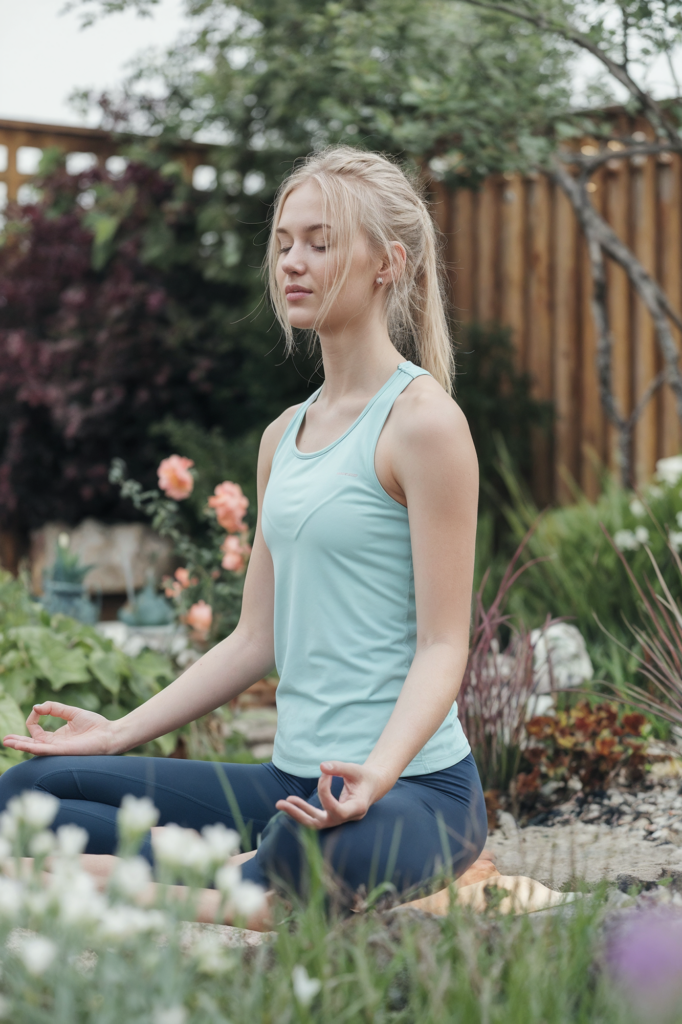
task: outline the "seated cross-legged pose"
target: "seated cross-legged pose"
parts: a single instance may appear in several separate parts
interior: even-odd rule
[[[301,828],[318,829],[321,851],[342,889],[353,892],[388,880],[404,898],[438,876],[460,876],[479,856],[487,834],[483,789],[454,703],[467,661],[478,491],[477,460],[465,417],[451,397],[452,351],[442,297],[435,230],[425,201],[400,168],[383,156],[339,146],[312,156],[283,183],[275,205],[268,257],[271,299],[291,348],[294,328],[314,332],[321,349],[325,383],[305,402],[282,413],[264,432],[258,461],[258,520],[238,628],[161,692],[118,721],[51,701],[35,707],[27,721],[30,737],[6,736],[4,744],[37,756],[7,771],[0,780],[0,807],[25,788],[51,793],[61,801],[54,828],[73,821],[89,832],[88,854],[112,854],[116,848],[116,813],[124,794],[150,795],[160,812],[160,821],[199,829],[210,822],[236,826],[217,767],[223,772],[258,851],[241,865],[244,877],[265,886],[305,892],[306,880]],[[277,734],[271,763],[252,765],[117,756],[227,703],[273,667],[279,671]],[[40,728],[41,714],[66,720],[54,733]],[[142,852],[152,858],[149,839]]]

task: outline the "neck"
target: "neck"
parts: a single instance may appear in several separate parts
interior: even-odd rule
[[[391,342],[385,323],[377,322],[346,324],[342,330],[322,329],[319,334],[324,371],[323,395],[326,402],[335,401],[354,393],[375,393],[394,372],[398,364],[405,360]]]

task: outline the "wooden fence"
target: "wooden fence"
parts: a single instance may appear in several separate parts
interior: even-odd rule
[[[562,192],[544,176],[506,175],[486,178],[480,189],[450,191],[435,182],[435,216],[446,239],[446,254],[457,316],[462,321],[501,322],[511,328],[520,366],[532,376],[536,396],[553,401],[557,417],[553,437],[535,439],[533,489],[539,503],[571,500],[566,470],[591,498],[599,492],[598,464],[617,470],[615,430],[605,421],[599,397],[595,357],[595,335],[590,306],[591,276],[584,242],[570,206]],[[595,205],[665,288],[675,308],[682,309],[682,163],[678,155],[610,161],[593,179]],[[623,411],[628,412],[661,366],[650,317],[629,286],[624,272],[611,264],[608,271],[610,314],[614,337],[614,387]],[[7,163],[0,175],[12,200],[29,176],[18,171],[17,156],[20,146],[58,146],[68,152],[90,152],[103,161],[118,148],[110,135],[100,130],[0,121],[0,147],[7,146]],[[658,458],[679,452],[682,438],[670,389],[666,387],[651,401],[635,432],[636,479],[641,484],[651,477]],[[188,142],[180,155],[189,174],[210,158],[208,146]],[[623,124],[621,130],[652,132],[646,124]]]
[[[535,440],[533,490],[539,503],[572,500],[566,470],[591,498],[599,492],[598,464],[617,470],[617,437],[602,411],[598,388],[595,336],[590,305],[591,276],[585,243],[569,203],[560,189],[542,174],[525,177],[510,174],[486,179],[480,189],[450,191],[435,183],[435,216],[446,239],[446,255],[457,317],[461,321],[500,321],[511,328],[520,367],[532,375],[536,396],[553,401],[557,418],[552,440]],[[594,177],[592,199],[620,237],[631,246],[647,270],[657,277],[677,310],[682,309],[682,161],[665,153],[659,158],[638,156],[630,161],[614,159]],[[614,391],[626,414],[662,366],[649,315],[631,289],[623,271],[612,264],[608,269],[610,315],[614,338]],[[639,485],[652,477],[656,459],[679,452],[682,436],[670,389],[666,385],[652,401],[637,426],[634,444],[635,473]]]

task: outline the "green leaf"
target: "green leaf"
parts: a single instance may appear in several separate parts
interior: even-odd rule
[[[95,677],[115,698],[119,695],[121,682],[120,659],[116,651],[108,652],[100,650],[94,650],[90,655],[88,662],[90,670]]]
[[[24,646],[28,653],[38,676],[48,681],[55,691],[68,684],[83,683],[89,682],[91,677],[88,668],[87,655],[80,647],[70,648],[48,628],[35,626],[25,626],[12,629],[9,633],[10,637]]]
[[[28,734],[25,724],[25,716],[21,709],[15,700],[6,693],[0,693],[0,737],[4,736],[11,733],[22,735]]]

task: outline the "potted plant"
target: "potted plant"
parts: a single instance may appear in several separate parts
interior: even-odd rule
[[[52,566],[43,572],[43,586],[44,592],[41,604],[51,614],[59,613],[69,616],[89,625],[96,623],[99,616],[99,607],[88,598],[83,582],[84,578],[94,566],[81,564],[79,556],[69,550],[69,535],[61,532],[57,540],[55,561]]]

